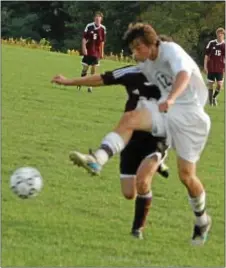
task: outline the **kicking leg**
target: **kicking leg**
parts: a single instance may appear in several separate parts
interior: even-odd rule
[[[199,179],[196,175],[196,164],[187,161],[179,157],[178,158],[178,168],[180,180],[184,184],[187,189],[191,206],[196,218],[192,239],[193,244],[204,244],[207,238],[208,233],[211,226],[211,218],[207,215],[206,210],[206,196],[204,187]]]
[[[94,175],[98,175],[101,170],[103,165],[107,163],[110,157],[122,151],[129,141],[131,137],[134,130],[138,130],[151,131],[152,123],[152,119],[150,111],[146,108],[143,108],[129,112],[126,112],[122,117],[119,123],[113,132],[111,132],[105,136],[99,148],[95,152],[88,155],[82,154],[75,151],[70,153],[70,158],[72,162],[76,165],[84,167],[87,171]]]

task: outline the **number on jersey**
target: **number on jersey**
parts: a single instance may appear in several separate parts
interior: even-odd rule
[[[96,40],[97,38],[97,33],[94,33],[93,36],[93,40]]]
[[[221,56],[221,50],[215,50],[215,56]]]

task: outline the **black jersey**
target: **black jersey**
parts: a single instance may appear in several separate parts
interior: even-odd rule
[[[116,69],[113,71],[108,71],[101,75],[105,85],[112,85],[119,84],[125,86],[128,95],[128,99],[125,106],[125,111],[130,111],[135,109],[137,105],[137,103],[141,97],[144,98],[148,99],[153,98],[158,100],[160,98],[161,94],[159,89],[157,86],[150,83],[145,76],[138,67],[130,65],[122,68]]]

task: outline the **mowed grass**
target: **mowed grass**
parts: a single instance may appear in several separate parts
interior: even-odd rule
[[[176,171],[175,154],[171,152],[167,161],[171,169],[171,174],[168,181],[156,175],[153,187],[154,198],[145,233],[145,240],[141,241],[134,240],[129,234],[133,216],[134,202],[125,200],[121,195],[119,182],[118,157],[113,158],[105,167],[101,177],[91,177],[84,171],[73,166],[68,159],[68,152],[74,148],[85,152],[90,148],[96,148],[105,134],[115,126],[123,111],[123,105],[126,99],[126,93],[121,86],[99,88],[95,88],[92,94],[87,93],[86,87],[79,92],[75,87],[63,87],[50,85],[50,80],[53,75],[60,73],[70,77],[79,76],[81,71],[80,58],[61,54],[15,47],[3,46],[2,51],[2,266],[123,266],[164,266],[200,266],[205,267],[224,266],[224,94],[220,95],[219,107],[207,108],[212,120],[212,128],[208,143],[198,167],[198,173],[207,189],[208,210],[213,219],[213,225],[209,240],[204,247],[194,247],[189,243],[193,225],[193,214],[188,203],[186,190],[179,181]],[[30,200],[21,200],[9,190],[9,176],[16,168],[27,165],[38,167],[44,179],[44,188],[38,197]],[[102,61],[100,71],[115,69],[123,64],[112,61]]]

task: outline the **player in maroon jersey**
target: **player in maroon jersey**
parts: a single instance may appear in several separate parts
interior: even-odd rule
[[[101,24],[103,18],[103,14],[100,12],[96,12],[94,18],[94,22],[90,23],[87,24],[84,31],[83,35],[82,44],[82,51],[83,55],[82,62],[83,67],[82,71],[81,76],[86,76],[89,68],[91,65],[91,74],[95,74],[96,70],[96,66],[100,65],[99,64],[99,59],[103,58],[104,56],[104,46],[106,34],[106,30],[105,26]],[[92,92],[92,87],[88,87],[88,92]],[[79,90],[82,87],[78,87]]]
[[[225,65],[225,40],[224,42],[225,30],[222,28],[217,28],[216,33],[217,39],[213,40],[212,40],[207,44],[206,48],[206,52],[204,60],[204,69],[207,74],[208,83],[209,91],[209,101],[210,105],[212,105],[216,106],[217,104],[217,100],[216,98],[220,92],[221,89],[223,84],[223,77]],[[213,93],[213,86],[215,82],[216,80],[217,85],[215,90]]]

